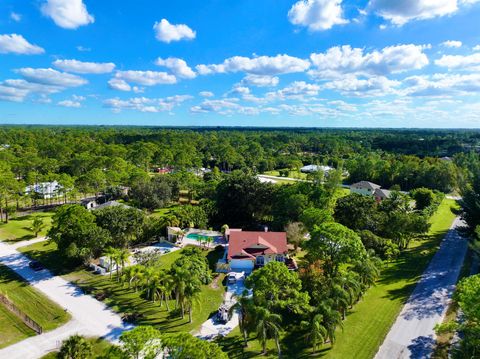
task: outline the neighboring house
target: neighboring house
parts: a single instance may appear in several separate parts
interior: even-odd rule
[[[335,169],[329,166],[320,165],[316,165],[310,164],[312,165],[307,165],[301,168],[300,167],[300,172],[305,173],[323,172],[324,174],[328,174],[331,171]]]
[[[81,204],[88,210],[95,208],[98,205],[95,197],[88,197],[90,198],[85,198],[80,201]]]
[[[376,201],[379,202],[390,197],[391,193],[391,191],[385,189],[377,188],[374,192],[373,196],[374,196]]]
[[[225,235],[224,235],[226,240],[229,241],[229,240],[231,233],[236,232],[240,232],[243,230],[240,228],[227,228],[225,231]]]
[[[44,199],[48,199],[58,197],[63,187],[56,181],[48,182],[37,183],[33,185],[30,185],[25,188],[25,194],[30,196],[33,192],[39,197]]]
[[[93,208],[96,210],[108,207],[112,207],[119,206],[126,208],[134,208],[123,203],[117,202],[119,201],[108,201],[104,203],[100,204],[97,204],[97,206]]]
[[[174,243],[182,239],[184,233],[182,229],[178,227],[167,227],[167,240],[170,242]]]
[[[287,239],[286,232],[269,232],[237,231],[229,232],[229,240],[227,258],[231,271],[238,272],[244,271],[248,273],[252,272],[255,267],[261,267],[272,261],[287,262]]]
[[[353,193],[357,193],[363,195],[368,195],[373,196],[375,191],[376,190],[381,188],[381,186],[371,182],[365,181],[361,181],[356,183],[355,183],[350,186],[350,191]]]

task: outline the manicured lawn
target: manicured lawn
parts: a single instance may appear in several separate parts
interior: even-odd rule
[[[34,288],[29,285],[7,267],[0,265],[0,292],[8,297],[19,308],[34,320],[41,325],[45,331],[54,329],[65,323],[70,319],[70,315]],[[0,303],[0,347],[8,345],[30,336],[35,335],[35,333],[29,329],[15,316],[8,311]]]
[[[195,303],[193,311],[193,323],[189,324],[187,315],[183,320],[173,311],[167,311],[166,306],[160,307],[159,302],[154,303],[144,298],[142,292],[137,292],[117,282],[114,276],[112,281],[108,276],[96,275],[82,268],[63,267],[62,263],[67,264],[57,252],[55,244],[38,243],[19,249],[24,253],[40,261],[48,268],[57,273],[63,274],[66,279],[75,283],[86,291],[95,295],[101,295],[106,297],[105,302],[119,313],[140,314],[139,324],[145,324],[154,325],[164,332],[190,331],[196,329],[216,311],[222,302],[225,288],[222,284],[223,277],[218,281],[219,285],[216,289],[211,285],[203,287],[198,303]],[[181,255],[181,249],[162,256],[161,267],[168,268]],[[212,269],[218,259],[223,255],[223,251],[210,250],[203,252],[209,261]],[[170,301],[170,309],[174,309],[174,301]]]
[[[282,341],[282,348],[286,357],[305,358],[309,357],[370,359],[374,356],[408,297],[413,290],[417,281],[436,251],[441,240],[450,227],[455,217],[451,209],[459,208],[454,201],[445,199],[431,220],[432,225],[429,234],[411,243],[409,249],[403,253],[401,257],[384,268],[377,285],[368,290],[361,302],[357,303],[348,315],[344,323],[343,330],[338,328],[335,346],[326,345],[321,352],[312,357],[311,348],[305,348],[305,342],[292,333]],[[239,331],[237,330],[221,341],[223,349],[228,352],[230,358],[249,358],[258,356],[261,352],[260,345],[256,340],[251,340],[247,349],[243,351],[241,347],[242,342]],[[273,341],[269,341],[269,353],[272,357],[276,356]]]
[[[308,175],[299,171],[293,170],[289,170],[288,175],[287,177],[291,178],[300,179],[307,179]],[[279,170],[274,170],[270,171],[267,171],[262,174],[266,175],[275,176],[280,177],[280,173]]]
[[[36,216],[40,217],[44,220],[45,228],[39,233],[39,237],[45,236],[49,228],[51,223],[51,218],[54,212],[37,212],[37,213],[25,216],[14,218],[9,219],[9,223],[0,223],[0,240],[7,241],[18,241],[32,239],[34,238],[34,233],[30,229],[33,220]]]

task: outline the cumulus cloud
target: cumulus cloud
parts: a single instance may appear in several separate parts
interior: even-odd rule
[[[162,84],[174,84],[177,82],[176,77],[172,75],[165,72],[147,71],[138,71],[130,70],[128,71],[117,71],[115,75],[116,79],[122,80],[127,83],[133,83],[145,86],[152,86]]]
[[[341,4],[343,0],[300,0],[292,6],[288,14],[288,18],[292,24],[308,27],[309,30],[314,31],[319,31],[331,29],[335,25],[340,25],[348,23],[348,20],[344,19],[343,17]]]
[[[179,78],[192,79],[196,77],[196,73],[191,69],[183,59],[170,57],[166,59],[158,58],[154,63],[159,66],[165,67],[170,70],[171,73]]]
[[[170,23],[167,19],[163,19],[159,22],[155,22],[153,27],[156,34],[156,38],[160,41],[168,43],[175,41],[186,40],[193,40],[196,36],[196,32],[191,29],[191,28],[184,24],[179,24],[175,25]]]
[[[193,113],[209,113],[214,112],[219,114],[228,116],[236,113],[244,115],[256,115],[262,112],[267,112],[267,110],[260,107],[243,106],[238,103],[238,99],[234,98],[226,98],[228,99],[216,100],[204,100],[201,104],[191,107],[190,110]]]
[[[396,87],[400,86],[400,82],[395,80],[391,80],[383,76],[378,76],[367,78],[358,78],[352,75],[350,75],[343,78],[329,82],[324,85],[324,88],[341,92],[343,95],[360,97],[383,96],[394,92]]]
[[[439,97],[457,95],[462,95],[472,93],[478,93],[480,90],[480,73],[474,73],[472,74],[436,74],[429,76],[416,76],[410,77],[404,80],[406,87],[406,94],[413,96],[428,96]]]
[[[401,26],[410,21],[428,19],[450,15],[456,12],[460,7],[478,2],[478,0],[404,0],[400,1],[384,0],[370,0],[368,7],[371,10],[395,25]]]
[[[0,53],[9,53],[30,55],[37,54],[42,54],[46,51],[44,49],[36,45],[30,44],[22,35],[14,34],[6,35],[0,35]]]
[[[28,94],[27,90],[15,88],[16,87],[5,86],[2,84],[0,84],[0,100],[4,101],[17,102],[23,102],[25,98]]]
[[[448,40],[446,41],[445,41],[441,44],[445,47],[452,48],[460,48],[462,46],[462,42],[461,41],[453,40]]]
[[[32,83],[27,81],[23,79],[9,79],[0,84],[0,100],[12,101],[17,102],[23,102],[27,96],[32,95],[37,95],[41,98],[36,101],[44,103],[49,100],[48,95],[62,91],[64,88],[63,87],[47,85],[36,83]]]
[[[241,83],[248,86],[265,87],[273,87],[277,86],[279,82],[279,78],[275,76],[271,76],[265,75],[267,76],[248,74],[250,75],[248,75],[242,79]]]
[[[309,75],[319,78],[333,78],[338,77],[344,74],[353,73],[368,75],[385,75],[393,73],[399,73],[411,70],[421,69],[429,63],[428,57],[423,51],[426,46],[408,44],[406,45],[401,45],[385,47],[380,51],[375,50],[366,54],[362,48],[353,48],[348,45],[328,49],[325,53],[311,54],[311,60],[316,69],[309,71]]]
[[[239,56],[235,56],[227,59],[221,64],[199,65],[195,66],[199,74],[204,75],[212,74],[216,73],[243,72],[256,75],[269,76],[280,74],[303,72],[307,70],[310,66],[310,61],[287,55],[279,55],[281,54],[272,57],[268,56],[262,56],[250,58]]]
[[[71,59],[73,60],[57,60],[53,62],[53,65],[61,70],[71,72],[83,74],[98,74],[109,73],[113,71],[115,67],[115,63],[104,63],[88,62],[84,62]]]
[[[199,95],[202,97],[206,97],[206,98],[210,97],[214,97],[214,93],[209,91],[203,91],[199,92]]]
[[[276,92],[267,94],[267,97],[276,97],[280,99],[302,99],[306,96],[316,96],[320,90],[320,86],[316,84],[310,84],[303,81],[295,81],[288,86]]]
[[[193,97],[189,95],[177,95],[164,98],[157,98],[137,97],[124,100],[117,98],[108,99],[103,102],[104,106],[111,109],[115,112],[119,112],[123,110],[134,110],[142,112],[147,112],[154,113],[167,111],[171,111],[175,107],[188,100],[192,99]]]
[[[81,103],[78,101],[66,100],[64,100],[57,103],[59,106],[73,108],[79,108],[81,107]]]
[[[11,12],[10,15],[10,19],[16,22],[20,22],[22,18],[23,17],[19,14],[14,12]]]
[[[83,2],[83,0],[47,0],[41,7],[42,13],[46,16],[52,18],[56,25],[66,29],[76,29],[81,26],[87,25],[94,22],[94,17],[88,13],[86,5]]]
[[[76,75],[58,71],[50,68],[36,68],[38,69],[30,68],[21,68],[14,71],[23,76],[23,78],[29,82],[34,83],[59,87],[64,88],[81,86],[89,82],[88,81]]]
[[[445,67],[451,69],[455,69],[476,68],[476,67],[480,68],[480,53],[475,53],[473,54],[464,56],[460,55],[444,55],[439,59],[435,60],[435,64],[438,66]]]
[[[127,91],[125,92],[131,91],[131,86],[125,81],[121,79],[117,78],[113,78],[108,81],[108,84],[111,89],[122,91]]]

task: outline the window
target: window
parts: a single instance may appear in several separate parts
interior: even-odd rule
[[[264,265],[264,257],[262,256],[258,256],[256,259],[256,264],[259,265]]]
[[[283,255],[276,255],[276,261],[279,262],[285,262],[285,259]]]

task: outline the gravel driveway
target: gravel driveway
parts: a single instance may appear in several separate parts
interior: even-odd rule
[[[78,287],[58,276],[54,276],[47,270],[35,272],[28,267],[29,258],[17,251],[13,246],[0,242],[0,262],[13,270],[28,281],[29,283],[71,314],[72,320],[66,324],[52,331],[26,339],[22,341],[0,350],[0,358],[23,359],[38,358],[59,347],[62,340],[73,334],[79,334],[89,336],[102,337],[112,342],[116,342],[120,334],[125,330],[131,329],[131,326],[124,324],[119,316],[102,303],[90,296],[83,293]]]

